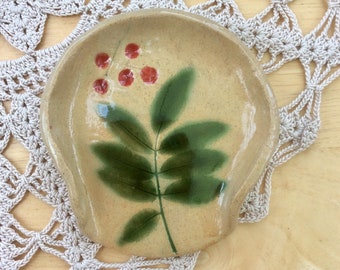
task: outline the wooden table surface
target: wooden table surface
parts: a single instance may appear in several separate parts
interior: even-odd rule
[[[271,204],[269,217],[257,224],[240,224],[230,236],[217,244],[200,253],[196,270],[209,269],[257,270],[270,269],[340,269],[340,137],[340,77],[324,90],[321,111],[322,124],[317,141],[307,150],[280,167],[274,172]],[[304,86],[304,77],[303,72],[298,62],[292,62],[287,64],[278,71],[268,76],[280,107],[292,101]],[[41,202],[32,195],[27,195],[24,200],[12,212],[25,227],[29,229],[39,231],[46,225],[50,218],[53,208]],[[297,0],[289,4],[290,8],[294,10],[305,35],[318,24],[326,9],[326,1],[320,0]],[[39,49],[46,48],[63,40],[72,30],[80,18],[76,16],[68,17],[59,17],[49,16],[45,30],[45,35]],[[29,264],[23,269],[69,269],[69,265],[57,257],[38,251]],[[4,153],[20,172],[24,172],[28,157],[27,151],[14,139]],[[265,0],[250,1],[240,0],[237,2],[245,16],[250,18],[265,7],[270,2]],[[13,48],[0,35],[0,60],[15,59],[23,55]],[[97,257],[105,261],[111,261],[114,257],[116,262],[128,259],[125,255],[114,253],[111,249],[103,248],[98,253]],[[185,1],[190,5],[203,2],[199,0]]]

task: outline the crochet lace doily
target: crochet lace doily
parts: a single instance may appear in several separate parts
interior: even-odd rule
[[[17,269],[29,263],[38,249],[58,257],[67,262],[71,269],[144,269],[160,264],[165,264],[167,269],[194,269],[198,253],[180,257],[156,260],[134,257],[123,263],[104,263],[95,257],[101,246],[90,241],[79,232],[69,202],[65,185],[47,152],[39,132],[39,114],[40,96],[55,64],[68,46],[79,36],[90,29],[100,21],[120,13],[141,9],[158,7],[184,10],[207,17],[232,31],[250,48],[254,50],[266,73],[270,73],[278,69],[288,62],[295,60],[299,61],[303,67],[305,76],[305,87],[291,103],[279,109],[281,123],[279,144],[275,153],[258,183],[245,199],[239,218],[239,222],[258,222],[268,215],[271,189],[271,176],[274,169],[311,145],[316,139],[320,124],[319,112],[322,90],[340,75],[340,0],[327,0],[328,7],[319,24],[308,35],[303,35],[296,18],[289,6],[289,0],[272,0],[265,9],[250,19],[245,19],[234,0],[213,0],[189,8],[182,0],[154,0],[150,1],[142,0],[120,1],[108,0],[92,0],[87,3],[83,0],[48,0],[44,1],[32,0],[2,0],[0,6],[0,32],[11,45],[23,52],[24,56],[16,60],[0,62],[0,248],[0,269]],[[54,211],[47,225],[40,231],[29,230],[16,219],[11,210],[20,204],[27,193],[53,207]],[[46,20],[49,15],[67,16],[80,14],[80,21],[72,33],[62,42],[50,48],[38,50],[37,47],[43,37]],[[29,159],[24,172],[19,172],[3,153],[9,145],[11,138],[21,143],[29,153]],[[10,109],[5,107],[6,101],[11,103]]]

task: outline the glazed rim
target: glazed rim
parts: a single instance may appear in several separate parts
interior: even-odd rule
[[[61,153],[60,149],[53,139],[53,135],[49,127],[51,125],[49,117],[50,109],[50,101],[58,76],[55,76],[73,51],[90,35],[105,28],[109,25],[113,25],[118,22],[135,18],[148,17],[174,16],[181,20],[184,20],[201,25],[209,28],[237,45],[242,53],[247,57],[254,70],[254,74],[258,79],[262,86],[262,93],[268,105],[269,110],[269,114],[268,118],[270,119],[269,130],[267,141],[263,147],[260,155],[247,176],[247,178],[238,188],[233,197],[236,198],[230,202],[229,209],[232,217],[228,221],[232,229],[237,223],[240,209],[245,198],[250,189],[254,186],[254,181],[246,181],[249,179],[254,179],[259,180],[263,174],[266,166],[277,147],[279,132],[279,119],[277,106],[275,97],[254,54],[232,33],[223,27],[211,20],[204,17],[183,11],[164,9],[151,9],[147,10],[142,10],[116,15],[112,18],[101,22],[79,38],[67,49],[57,64],[48,81],[44,92],[42,96],[40,120],[40,125],[42,137],[59,170],[62,168],[62,175],[70,179],[74,179],[64,158],[56,155],[57,152]]]

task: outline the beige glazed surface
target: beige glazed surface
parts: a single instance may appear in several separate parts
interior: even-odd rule
[[[76,215],[80,229],[94,241],[119,249],[126,253],[150,257],[161,257],[184,254],[199,250],[217,241],[232,231],[237,221],[240,206],[246,194],[258,179],[275,146],[278,134],[277,111],[272,93],[253,57],[237,40],[223,29],[201,18],[179,12],[156,10],[120,15],[103,23],[81,39],[68,50],[57,67],[44,94],[41,113],[43,136],[68,186],[73,209]],[[210,144],[209,148],[218,150],[228,155],[228,161],[213,175],[225,181],[226,187],[216,198],[204,204],[194,205],[163,200],[163,208],[177,252],[170,247],[164,226],[160,221],[150,233],[141,239],[121,246],[118,240],[131,217],[144,209],[159,209],[159,200],[141,203],[119,196],[99,179],[98,172],[102,165],[90,147],[99,141],[120,143],[120,139],[111,132],[96,111],[97,104],[102,102],[117,104],[133,114],[146,128],[150,138],[154,137],[150,123],[149,111],[155,98],[163,85],[180,70],[189,67],[195,70],[195,77],[189,97],[185,107],[171,129],[179,128],[186,123],[212,120],[228,124],[228,132]],[[138,75],[143,66],[151,66],[157,69],[159,79],[153,84],[145,84]],[[120,85],[117,78],[120,71],[127,68],[135,72],[134,83],[128,87]],[[140,55],[135,59],[128,59],[124,53],[125,45],[136,42],[140,47]],[[104,77],[109,83],[108,93],[99,95],[93,88],[93,81]],[[100,69],[95,64],[96,54],[106,52],[112,59],[107,69]],[[157,162],[162,165],[169,156],[159,154]],[[160,190],[164,190],[170,182],[160,179]],[[147,161],[153,162],[152,156],[146,156]],[[160,140],[168,134],[166,129]]]

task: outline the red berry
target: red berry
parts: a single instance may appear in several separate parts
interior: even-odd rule
[[[104,79],[97,79],[93,84],[93,88],[97,93],[102,94],[106,94],[108,90],[108,81]]]
[[[152,67],[148,66],[144,66],[146,67],[143,67],[140,73],[140,75],[144,83],[149,84],[153,84],[157,81],[158,77],[158,74],[156,69]]]
[[[111,60],[108,54],[106,53],[101,53],[97,54],[97,55],[95,59],[95,63],[98,67],[103,69],[107,68]]]
[[[138,57],[140,53],[140,47],[136,44],[134,43],[130,43],[126,45],[125,50],[125,54],[128,58],[133,59]]]
[[[119,73],[118,78],[119,83],[123,86],[129,86],[133,83],[134,79],[134,75],[132,70],[128,69],[124,69]]]

